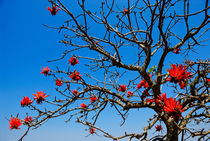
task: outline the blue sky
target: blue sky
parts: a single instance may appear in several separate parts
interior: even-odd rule
[[[54,88],[55,85],[52,79],[46,78],[42,75],[40,73],[42,67],[53,65],[47,62],[47,60],[57,59],[62,53],[64,49],[63,45],[58,43],[59,39],[62,39],[62,34],[59,35],[56,30],[50,29],[43,26],[42,24],[45,24],[53,26],[59,26],[66,20],[67,16],[64,12],[59,11],[57,15],[52,18],[51,13],[45,9],[51,5],[45,0],[37,0],[33,1],[25,0],[0,0],[0,11],[1,15],[0,30],[0,62],[1,66],[0,73],[0,92],[1,96],[0,103],[0,141],[15,141],[25,130],[9,130],[8,126],[9,126],[8,122],[5,118],[9,118],[11,114],[15,115],[20,112],[20,117],[25,117],[24,113],[26,112],[25,108],[21,108],[20,103],[22,96],[30,96],[38,90],[42,90],[49,94],[51,93],[55,93]],[[96,135],[87,137],[89,131],[85,131],[86,127],[72,122],[68,123],[63,122],[66,119],[61,117],[50,121],[43,126],[36,130],[32,130],[25,139],[25,141],[47,141],[45,140],[56,141],[60,140],[65,141],[75,140],[73,141],[106,141],[107,139]],[[100,126],[108,130],[113,130],[114,135],[120,135],[124,130],[135,131],[141,131],[147,120],[144,116],[149,116],[153,113],[145,109],[132,111],[124,127],[120,127],[120,117],[109,111],[104,111],[103,119],[99,120]],[[196,50],[202,58],[208,58],[209,56],[208,46],[204,46]],[[184,57],[179,55],[176,59],[178,61],[182,61]],[[97,3],[90,3],[90,8],[94,8]],[[191,58],[197,59],[197,54],[193,53],[192,54]],[[205,43],[209,46],[209,41]],[[205,36],[209,38],[209,34]]]

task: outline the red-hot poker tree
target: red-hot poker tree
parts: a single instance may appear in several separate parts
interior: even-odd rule
[[[64,39],[59,42],[70,47],[61,57],[52,61],[66,60],[66,64],[70,68],[67,70],[54,70],[43,67],[41,73],[47,77],[52,78],[52,81],[57,80],[55,84],[62,87],[56,87],[58,93],[53,101],[47,101],[52,95],[46,95],[41,91],[34,94],[34,98],[37,102],[33,102],[26,95],[20,105],[28,107],[33,111],[37,111],[37,116],[30,120],[30,124],[25,124],[29,128],[20,140],[25,136],[31,127],[37,128],[42,125],[48,120],[71,113],[71,117],[75,117],[76,121],[86,126],[90,129],[90,134],[99,133],[112,140],[118,141],[122,139],[135,140],[155,140],[178,141],[179,135],[182,140],[192,140],[193,136],[200,140],[209,138],[210,131],[205,128],[199,129],[189,126],[194,120],[198,123],[207,123],[209,118],[208,103],[210,99],[209,92],[209,66],[210,62],[207,60],[182,60],[182,63],[168,58],[178,58],[189,54],[195,47],[198,48],[203,44],[205,38],[201,38],[207,33],[210,20],[209,9],[210,9],[208,0],[202,0],[203,9],[194,11],[190,5],[197,1],[185,0],[181,1],[177,0],[140,0],[133,1],[127,0],[125,5],[117,3],[117,0],[104,0],[101,5],[95,8],[97,12],[91,9],[86,6],[89,1],[83,0],[78,0],[78,4],[67,8],[68,0],[65,4],[62,0],[49,0],[53,7],[48,9],[55,18],[61,14],[64,14],[70,17],[60,28],[54,28],[65,32]],[[155,112],[154,117],[150,118],[142,133],[131,133],[125,132],[120,136],[116,136],[100,127],[97,123],[100,114],[103,114],[103,110],[111,106],[122,117],[123,123],[131,110],[146,108],[150,108]],[[22,121],[16,118],[11,118],[10,125],[10,129],[19,129]],[[55,106],[56,110],[48,109],[44,111],[38,109],[37,104],[45,104],[46,102]],[[157,131],[166,130],[157,138],[147,132],[152,129]],[[85,67],[86,71],[78,70],[77,66]],[[82,11],[73,14],[74,7]],[[193,23],[198,16],[203,20]],[[100,28],[95,35],[95,27]],[[165,87],[170,87],[171,91],[166,91]],[[72,104],[77,100],[78,105]],[[58,78],[62,74],[62,81]],[[90,63],[84,65],[87,60]],[[82,53],[78,52],[79,49]]]

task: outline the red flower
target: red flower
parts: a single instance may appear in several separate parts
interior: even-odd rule
[[[56,15],[59,10],[62,10],[60,9],[61,8],[57,9],[57,6],[52,6],[52,9],[49,7],[46,8],[51,12],[52,16]]]
[[[118,91],[125,92],[127,90],[126,85],[123,85],[123,84],[119,87]]]
[[[155,125],[156,131],[161,131],[163,129],[161,125],[157,125],[156,127]]]
[[[58,86],[62,86],[63,82],[59,79],[56,80],[56,85]]]
[[[96,44],[99,45],[99,41],[95,41]]]
[[[41,102],[46,100],[44,99],[50,95],[45,95],[45,93],[40,91],[41,92],[37,91],[37,94],[31,94],[35,96],[34,99],[37,99],[36,103],[37,102],[39,104],[43,103]]]
[[[71,57],[70,60],[68,60],[71,65],[73,66],[77,64],[79,64],[78,59],[74,57]]]
[[[180,48],[178,48],[174,51],[173,52],[173,53],[177,54],[181,53],[179,52],[180,50]]]
[[[84,103],[82,103],[81,106],[81,108],[85,108],[83,109],[87,108],[87,105]]]
[[[184,109],[182,109],[182,105],[179,104],[179,100],[178,103],[175,99],[171,98],[166,99],[164,100],[165,102],[164,110],[171,116],[174,118],[176,117],[180,118],[178,117],[182,117],[181,113],[184,112]]]
[[[71,92],[76,96],[79,94],[77,90],[75,89]]]
[[[42,70],[41,68],[42,71],[40,72],[46,76],[50,74],[49,73],[50,69],[47,67],[45,68],[44,66]]]
[[[70,86],[67,82],[67,89],[71,88],[70,87]]]
[[[96,129],[94,128],[90,128],[89,131],[90,134],[94,134]]]
[[[210,79],[208,78],[206,78],[204,79],[206,83],[210,82]]]
[[[147,98],[146,101],[146,102],[150,103],[151,102],[155,102],[155,99],[151,99]]]
[[[26,96],[23,96],[23,100],[21,102],[21,106],[26,106],[30,105],[33,101],[31,99],[30,100],[28,96],[24,97]]]
[[[137,85],[138,90],[139,89],[143,87],[146,88],[150,87],[149,86],[149,84],[145,81],[147,80],[140,80],[142,81],[138,84]],[[153,76],[149,74],[149,77],[151,77]]]
[[[133,96],[133,92],[129,91],[127,93],[127,97],[129,98]]]
[[[128,14],[129,11],[125,8],[124,7],[123,14],[123,15]]]
[[[78,80],[80,80],[82,75],[79,75],[81,74],[77,71],[75,69],[74,72],[73,71],[69,77],[73,78],[71,79],[78,82]]]
[[[186,87],[187,83],[188,82],[184,81],[186,82],[183,81],[179,82],[179,85],[181,89],[184,89]]]
[[[164,94],[163,92],[162,97],[160,93],[157,97],[157,98],[148,99],[150,98],[146,99],[146,101],[150,103],[150,102],[154,102],[160,106],[162,106],[165,101],[166,99],[167,101],[166,93]]]
[[[139,89],[143,87],[145,88],[149,87],[149,84],[145,81],[147,80],[141,80],[141,81],[137,86],[138,90]]]
[[[11,117],[11,120],[9,121],[10,127],[8,128],[13,129],[20,129],[19,126],[22,125],[21,119],[16,118],[18,117],[14,118]]]
[[[158,97],[158,98],[160,101],[164,101],[167,100],[166,93],[163,93],[161,97],[161,93]]]
[[[97,99],[98,98],[94,95],[90,97],[90,102],[95,102]]]
[[[30,116],[29,118],[28,116],[23,120],[27,123],[29,123],[33,121],[32,117]]]
[[[177,65],[173,64],[172,65],[172,69],[169,69],[170,77],[172,78],[168,78],[167,81],[173,82],[176,83],[184,81],[186,81],[186,79],[190,79],[191,72],[190,74],[190,72],[186,72],[186,66],[182,67],[184,66],[182,64],[177,67]]]

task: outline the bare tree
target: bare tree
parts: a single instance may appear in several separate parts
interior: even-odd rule
[[[66,87],[56,87],[58,94],[53,101],[47,101],[46,95],[39,91],[36,97],[37,103],[46,102],[53,105],[57,109],[38,109],[35,103],[29,102],[22,105],[38,113],[32,122],[24,122],[28,129],[19,141],[21,141],[28,132],[30,128],[37,128],[42,125],[50,119],[68,114],[70,114],[68,122],[74,117],[78,123],[88,126],[92,135],[95,131],[103,133],[104,137],[117,141],[126,138],[130,141],[134,139],[143,140],[155,140],[178,141],[179,135],[182,141],[195,137],[199,140],[208,140],[210,131],[205,128],[200,129],[196,126],[188,128],[188,125],[193,124],[209,123],[209,88],[210,82],[208,77],[210,60],[183,60],[183,64],[175,65],[176,61],[172,66],[166,66],[166,57],[172,54],[177,54],[181,53],[187,56],[196,47],[200,47],[207,39],[203,38],[209,30],[208,26],[210,21],[209,8],[210,8],[208,0],[203,0],[203,9],[191,13],[191,4],[196,0],[127,0],[125,5],[119,5],[116,0],[105,0],[94,10],[88,9],[86,0],[78,0],[76,5],[72,5],[72,7],[66,7],[62,0],[49,0],[53,7],[51,10],[52,15],[56,15],[59,7],[69,18],[61,27],[53,27],[45,25],[50,28],[57,29],[59,33],[64,33],[64,39],[59,42],[68,47],[60,58],[48,62],[60,61],[70,54],[74,54],[70,61],[70,65],[79,65],[77,61],[84,61],[89,70],[86,72],[75,70],[70,67],[66,70],[51,70],[44,68],[42,73],[53,78],[59,86],[66,84]],[[101,128],[96,124],[101,112],[107,108],[109,105],[120,114],[124,123],[128,114],[131,109],[149,108],[155,111],[154,117],[150,118],[142,133],[124,133],[120,136],[115,136]],[[148,135],[148,131],[155,126],[158,120],[162,120],[167,129],[166,135],[155,137]],[[163,85],[169,85],[176,95],[171,97],[164,90]],[[203,17],[198,26],[191,21],[198,16]],[[71,9],[77,6],[80,12],[72,13]],[[161,124],[155,128],[158,131],[162,129]],[[97,34],[94,30],[94,27],[100,28]],[[80,52],[89,52],[85,55],[80,55]],[[74,104],[75,102],[80,103],[81,107]],[[79,87],[75,90],[71,90],[72,87]],[[180,32],[178,28],[185,29]],[[127,84],[122,80],[127,79]],[[126,59],[132,56],[132,59]]]

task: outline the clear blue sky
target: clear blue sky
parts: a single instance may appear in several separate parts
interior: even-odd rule
[[[55,59],[59,57],[64,49],[63,45],[58,43],[59,39],[62,39],[62,34],[59,35],[56,30],[50,29],[43,26],[42,24],[45,24],[55,26],[61,25],[66,19],[67,15],[60,10],[56,16],[52,17],[50,12],[45,9],[51,5],[45,0],[0,0],[0,11],[1,15],[0,30],[0,62],[1,66],[0,73],[0,93],[1,97],[0,102],[0,141],[16,141],[19,136],[24,133],[23,126],[21,130],[9,130],[9,126],[8,122],[5,118],[9,118],[11,114],[16,115],[18,112],[22,118],[26,115],[23,114],[28,110],[20,106],[20,100],[22,100],[22,96],[30,96],[38,90],[42,90],[49,94],[51,93],[55,93],[54,88],[55,85],[53,81],[44,77],[40,73],[42,67],[53,65],[47,62],[47,60]],[[38,129],[30,131],[29,134],[24,141],[60,141],[106,141],[107,139],[96,135],[87,137],[89,131],[85,131],[87,128],[79,124],[74,124],[73,122],[67,123],[63,122],[65,118],[58,118],[50,121],[46,124]],[[145,117],[149,117],[153,112],[147,110],[142,110],[131,112],[127,122],[124,127],[120,127],[120,117],[113,114],[109,111],[104,112],[103,120],[99,120],[100,126],[108,130],[113,130],[114,135],[121,135],[125,130],[132,131],[141,131],[147,120]],[[205,46],[197,50],[200,54],[201,58],[205,58],[209,57],[209,47]],[[92,0],[90,7],[94,8],[97,4]],[[177,55],[177,61],[183,60],[183,56]],[[197,58],[197,54],[193,53],[191,57],[193,58]],[[205,43],[209,45],[209,41]],[[198,8],[200,3],[198,2]]]

